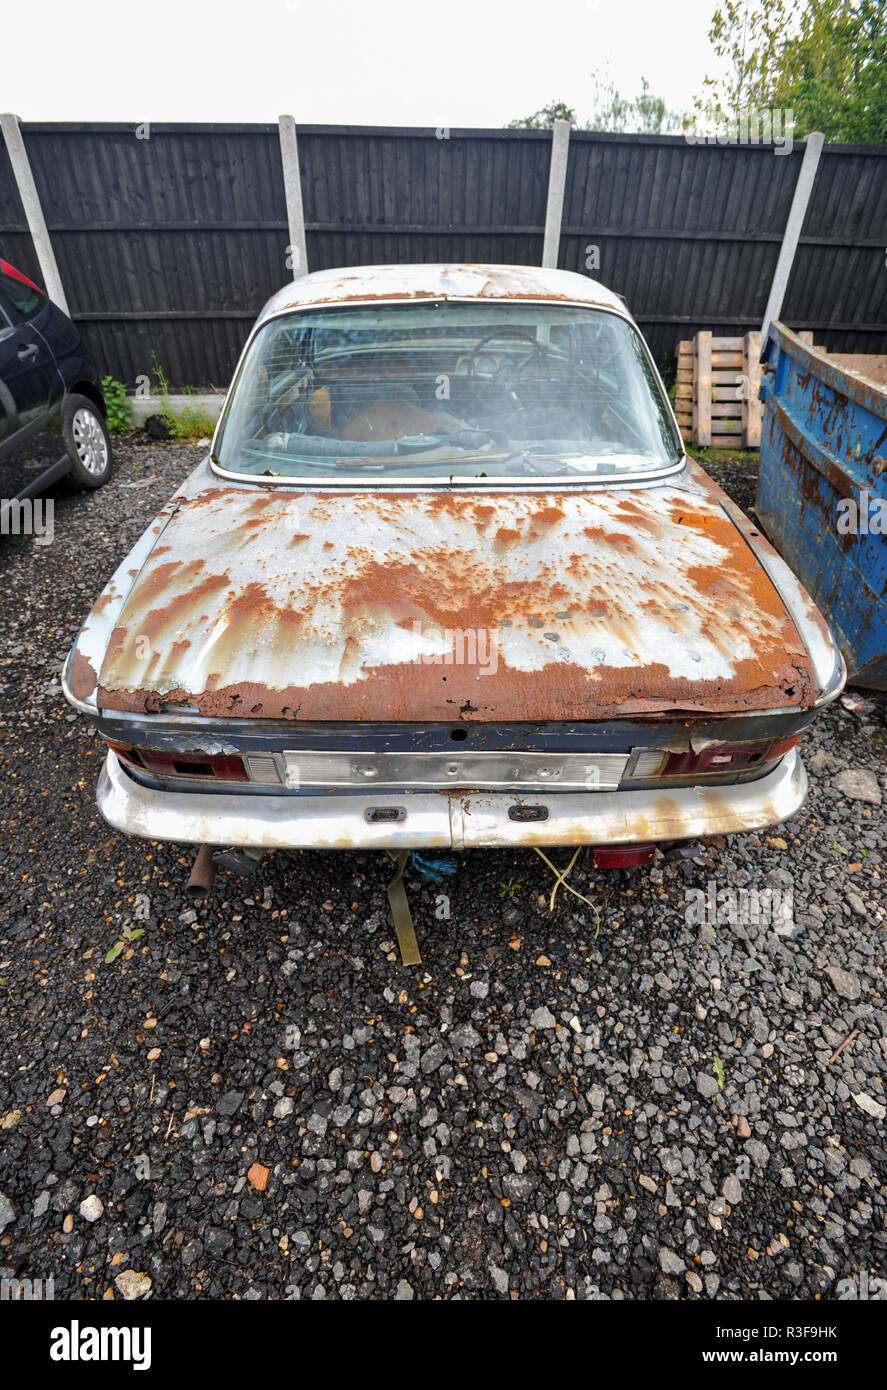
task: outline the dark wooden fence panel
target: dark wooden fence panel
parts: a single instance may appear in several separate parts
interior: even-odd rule
[[[550,138],[548,132],[466,131],[436,135],[434,131],[381,131],[307,127],[299,131],[299,148],[310,268],[318,269],[344,264],[449,260],[540,263],[547,191]]]
[[[23,127],[31,165],[71,310],[99,367],[130,383],[152,371],[154,353],[173,384],[226,385],[250,324],[264,301],[288,279],[286,211],[277,126],[151,126],[143,139],[128,125],[36,126]]]
[[[288,229],[277,125],[152,125],[142,140],[133,125],[32,123],[22,129],[70,307],[101,370],[129,382],[151,372],[155,353],[172,385],[225,385],[260,305],[287,280]],[[571,136],[559,261],[562,267],[587,273],[625,295],[661,364],[669,365],[677,341],[704,327],[727,336],[760,326],[804,149],[799,144],[786,156],[765,147],[692,145],[680,137],[615,136],[578,132]],[[435,130],[307,126],[298,131],[309,268],[380,262],[473,261],[540,263],[551,134],[531,131]],[[887,217],[887,149],[825,146],[782,314],[792,328],[813,328],[818,340],[839,351],[887,352],[887,280],[883,240]],[[40,275],[6,153],[0,142],[0,253],[39,281]]]
[[[706,327],[726,337],[760,327],[804,148],[777,157],[771,147],[690,145],[685,140],[666,137],[627,140],[598,134],[574,133],[571,138],[560,260],[564,268],[583,271],[590,248],[598,248],[600,269],[592,274],[626,297],[659,361],[672,358],[676,341]]]
[[[783,319],[793,327],[800,318],[833,352],[884,352],[887,339],[887,269],[884,264],[887,241],[887,150],[825,146],[823,151],[802,237],[787,290]]]

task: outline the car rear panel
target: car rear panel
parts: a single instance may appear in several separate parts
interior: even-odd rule
[[[798,752],[794,748],[756,779],[731,786],[688,786],[677,788],[528,792],[378,789],[346,792],[244,790],[241,784],[209,790],[186,784],[171,794],[169,785],[152,786],[128,772],[112,748],[99,779],[98,804],[105,819],[118,830],[154,840],[275,848],[464,848],[488,846],[652,844],[767,827],[786,819],[803,803],[807,782]]]
[[[397,489],[324,492],[220,484],[201,469],[148,555],[119,609],[98,673],[97,705],[103,710],[142,713],[191,709],[209,717],[306,722],[508,723],[592,721],[681,714],[719,714],[811,708],[817,694],[804,644],[764,567],[726,513],[717,489],[685,475],[682,482],[626,489]]]

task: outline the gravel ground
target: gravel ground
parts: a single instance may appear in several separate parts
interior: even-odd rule
[[[57,496],[54,544],[7,538],[0,547],[4,584],[0,745],[4,782],[0,916],[0,1265],[5,1273],[55,1279],[56,1297],[701,1298],[834,1297],[864,1270],[885,1275],[884,1121],[887,1015],[884,997],[885,697],[854,714],[834,705],[803,743],[812,789],[805,808],[782,829],[707,844],[695,860],[604,874],[577,867],[570,880],[600,911],[562,892],[549,914],[550,873],[534,853],[466,853],[449,885],[451,920],[435,917],[436,888],[408,875],[424,966],[401,968],[385,894],[391,863],[378,854],[278,853],[250,880],[220,875],[207,905],[187,912],[182,892],[191,859],[186,848],[123,839],[102,823],[93,801],[102,748],[60,698],[58,668],[91,601],[149,518],[200,456],[193,446],[119,447],[115,480],[97,495]],[[687,924],[688,890],[792,888],[794,924]],[[711,467],[743,506],[753,501],[753,460]],[[109,965],[104,956],[125,930],[144,931]]]

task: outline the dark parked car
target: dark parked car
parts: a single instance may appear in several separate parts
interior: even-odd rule
[[[0,258],[0,521],[14,500],[34,496],[67,474],[78,487],[96,488],[108,480],[112,464],[110,443],[105,420],[105,405],[99,375],[86,354],[77,327],[32,281]]]

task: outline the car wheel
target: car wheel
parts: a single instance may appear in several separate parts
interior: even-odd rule
[[[86,397],[75,394],[67,398],[64,409],[63,426],[63,436],[67,452],[72,464],[70,479],[75,486],[90,489],[99,487],[107,481],[111,473],[112,461],[110,440],[106,426],[98,407]]]

